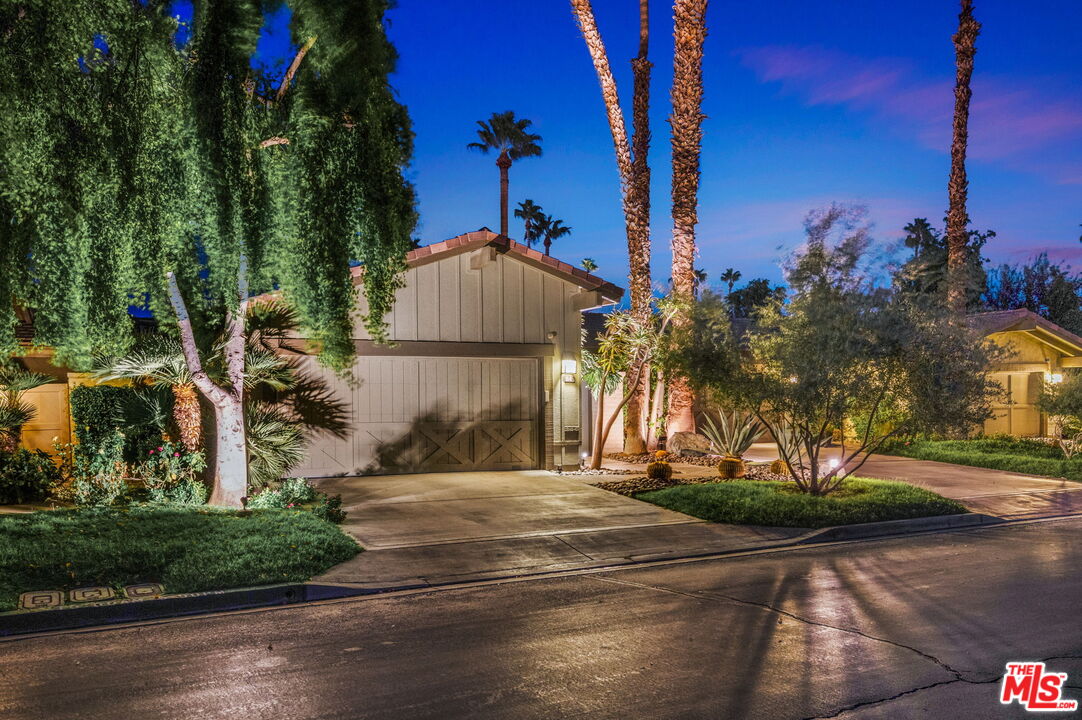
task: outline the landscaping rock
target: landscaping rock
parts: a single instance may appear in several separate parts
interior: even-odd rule
[[[692,451],[702,456],[711,452],[711,444],[707,438],[696,433],[686,432],[677,432],[667,440],[667,450],[671,453],[678,455],[682,455],[686,451]]]

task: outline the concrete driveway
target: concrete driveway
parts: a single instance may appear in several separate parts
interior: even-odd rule
[[[315,482],[321,491],[341,495],[348,517],[342,527],[367,549],[357,558],[338,566],[316,580],[382,587],[406,584],[430,584],[479,578],[602,566],[633,560],[652,559],[756,547],[800,534],[801,529],[763,528],[717,525],[593,487],[581,481],[538,470],[526,471],[443,473],[323,479]]]

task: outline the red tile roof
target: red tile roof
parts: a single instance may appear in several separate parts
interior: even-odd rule
[[[406,257],[407,265],[414,267],[455,255],[488,246],[494,247],[498,252],[513,255],[518,259],[586,289],[599,291],[603,297],[612,302],[618,301],[624,293],[623,289],[581,269],[485,228],[410,251]],[[358,283],[363,269],[359,266],[351,269]]]

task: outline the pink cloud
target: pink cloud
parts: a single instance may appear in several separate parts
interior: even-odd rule
[[[809,105],[839,105],[870,113],[879,121],[912,138],[929,148],[946,152],[950,142],[953,107],[953,75],[948,71],[942,78],[930,79],[920,76],[911,62],[903,59],[878,58],[866,59],[819,47],[764,46],[738,52],[744,64],[755,71],[761,81],[780,84],[784,93],[797,96]],[[1082,99],[1040,91],[1033,83],[1008,78],[980,76],[974,78],[970,120],[970,157],[979,160],[1003,162],[1012,168],[1047,175],[1058,183],[1071,184],[1082,181],[1077,169],[1082,158]]]

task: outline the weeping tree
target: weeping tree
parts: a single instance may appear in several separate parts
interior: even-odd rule
[[[121,354],[132,344],[129,304],[144,304],[178,336],[193,385],[213,405],[216,429],[213,504],[239,505],[247,490],[244,405],[247,302],[251,294],[277,287],[296,306],[303,330],[327,365],[344,370],[353,359],[352,314],[357,295],[348,260],[363,264],[361,288],[370,309],[363,322],[375,339],[385,338],[384,317],[394,300],[415,220],[413,191],[401,172],[411,153],[412,138],[406,109],[396,102],[386,80],[397,58],[383,31],[387,0],[195,0],[190,24],[181,25],[163,0],[134,3],[127,0],[0,0],[0,212],[0,293],[35,312],[35,343],[54,347],[57,362],[77,368],[89,367],[95,352]],[[295,56],[281,75],[252,65],[266,13],[288,5]],[[210,377],[195,338],[207,322],[225,325],[223,380]],[[0,304],[0,346],[17,351],[15,306]]]

